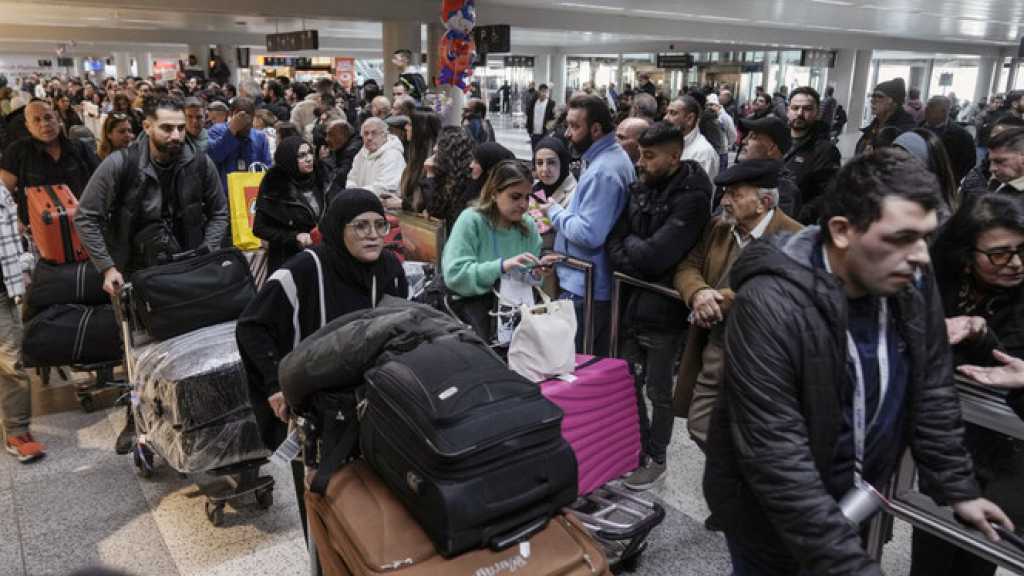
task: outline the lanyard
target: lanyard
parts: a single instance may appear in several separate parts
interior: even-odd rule
[[[868,425],[866,415],[866,391],[864,371],[855,341],[848,329],[846,333],[849,358],[854,365],[855,383],[853,402],[854,466],[854,480],[856,486],[861,487],[863,468],[865,444],[867,429],[874,424],[881,412],[889,386],[890,372],[887,335],[888,307],[886,298],[880,298],[878,316],[878,342],[877,355],[879,370],[879,401]],[[827,254],[823,246],[823,256],[827,272],[832,273]]]

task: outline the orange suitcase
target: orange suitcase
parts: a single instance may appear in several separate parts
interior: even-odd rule
[[[77,200],[66,185],[46,185],[44,186],[28,187],[25,191],[31,232],[33,240],[37,247],[41,258],[57,264],[85,261],[89,258],[81,244],[72,220],[78,205]]]

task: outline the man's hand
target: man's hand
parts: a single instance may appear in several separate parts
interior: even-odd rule
[[[116,267],[112,266],[105,271],[103,275],[103,289],[108,295],[113,296],[120,290],[124,283],[123,277]]]
[[[311,246],[313,243],[311,235],[307,233],[300,233],[296,235],[296,240],[301,246],[306,247]]]
[[[268,398],[268,401],[276,417],[286,424],[288,421],[288,406],[283,396],[283,392],[277,392]]]
[[[1003,365],[991,367],[985,367],[969,365],[958,366],[957,370],[966,377],[980,384],[998,388],[1011,389],[1024,388],[1024,360],[1016,358],[998,350],[993,350],[993,357]]]
[[[993,542],[999,542],[999,536],[991,524],[996,523],[1010,531],[1014,530],[1013,523],[997,505],[983,498],[976,499],[953,504],[953,510],[961,521],[983,532],[988,539]]]
[[[252,125],[252,118],[246,111],[237,111],[229,120],[228,125],[228,129],[236,136],[240,133],[248,131]]]
[[[692,307],[694,324],[702,328],[709,329],[715,324],[723,320],[724,317],[720,305],[724,300],[724,296],[718,291],[710,288],[706,288],[698,292],[693,298]]]
[[[951,345],[955,345],[965,341],[970,341],[985,335],[987,331],[987,323],[984,318],[975,316],[956,316],[958,317],[947,318],[946,323],[948,338]]]

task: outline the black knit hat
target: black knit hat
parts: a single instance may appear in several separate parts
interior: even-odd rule
[[[904,79],[899,77],[888,81],[880,83],[875,87],[875,92],[880,92],[892,98],[898,104],[903,104],[906,98],[906,88]]]

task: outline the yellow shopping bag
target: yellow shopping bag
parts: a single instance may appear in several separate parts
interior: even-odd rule
[[[228,195],[231,224],[232,243],[237,248],[244,251],[258,250],[261,246],[261,241],[253,234],[254,206],[264,174],[260,165],[254,164],[248,172],[237,172],[229,173],[227,179]]]

